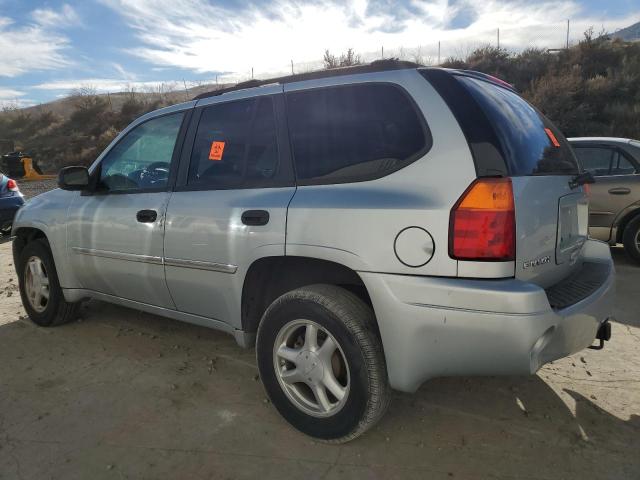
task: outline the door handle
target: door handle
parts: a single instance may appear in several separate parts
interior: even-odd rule
[[[608,190],[609,193],[615,195],[625,195],[630,193],[631,192],[630,188],[622,187],[618,187],[616,188],[612,188]]]
[[[157,217],[157,211],[153,210],[140,210],[139,212],[138,210],[136,217],[138,222],[143,223],[152,223],[156,221]]]
[[[265,225],[269,222],[270,216],[268,211],[262,210],[248,210],[242,213],[241,220],[243,224],[251,226],[256,226]]]

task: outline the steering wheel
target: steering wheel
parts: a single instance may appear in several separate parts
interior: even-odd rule
[[[154,162],[149,165],[141,172],[140,177],[141,181],[146,183],[153,184],[159,182],[168,180],[169,170],[169,163],[167,162],[157,161],[159,162]]]

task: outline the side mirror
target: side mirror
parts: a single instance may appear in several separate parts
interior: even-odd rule
[[[71,166],[69,167],[65,167],[60,170],[58,177],[58,185],[60,189],[71,191],[77,191],[86,190],[89,186],[89,173],[87,167],[77,166]]]

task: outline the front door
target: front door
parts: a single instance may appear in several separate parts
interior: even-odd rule
[[[258,258],[284,255],[287,207],[295,191],[288,146],[283,136],[282,86],[261,88],[261,97],[242,98],[245,92],[234,93],[235,100],[226,95],[209,99],[210,104],[196,108],[186,140],[177,185],[168,205],[165,240],[165,268],[168,287],[179,311],[214,319],[239,327],[242,289],[245,275],[252,262]]]
[[[174,308],[165,282],[163,260],[164,218],[169,195],[171,173],[176,167],[177,141],[185,113],[181,111],[153,118],[134,127],[106,154],[94,174],[99,176],[95,192],[76,196],[68,212],[68,256],[83,288],[105,294],[165,308]]]

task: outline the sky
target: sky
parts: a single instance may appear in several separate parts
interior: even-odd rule
[[[266,1],[234,0],[0,0],[0,106],[27,106],[55,100],[79,88],[92,88],[99,92],[114,92],[131,89],[142,91],[173,89],[204,83],[226,83],[287,73],[306,71],[321,67],[325,49],[337,55],[351,47],[366,61],[391,56],[437,64],[439,42],[441,61],[450,56],[464,56],[477,46],[497,43],[500,29],[500,46],[517,51],[529,47],[560,48],[566,41],[567,19],[570,19],[570,40],[576,43],[588,27],[611,32],[640,21],[640,0],[324,0],[276,0]]]

